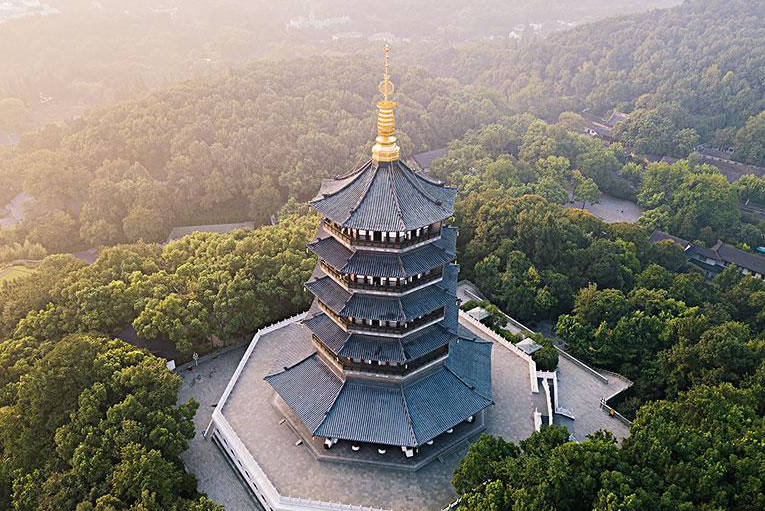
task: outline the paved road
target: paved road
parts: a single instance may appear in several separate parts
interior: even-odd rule
[[[194,419],[196,434],[190,442],[189,449],[181,456],[188,470],[196,474],[199,479],[198,484],[199,491],[205,493],[216,502],[225,503],[227,511],[262,511],[261,507],[257,504],[215,444],[202,436],[211,418],[212,412],[217,402],[244,353],[246,346],[201,363],[199,367],[189,371],[180,373],[184,380],[180,393],[180,403],[192,398],[199,402],[200,406]]]

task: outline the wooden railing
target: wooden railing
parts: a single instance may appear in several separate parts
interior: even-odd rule
[[[388,249],[402,249],[436,238],[440,237],[440,229],[430,231],[419,236],[413,236],[412,238],[395,241],[388,239],[385,241],[380,240],[378,241],[366,238],[355,238],[343,232],[336,226],[328,222],[324,222],[324,228],[343,240],[348,244],[359,247],[381,248]]]

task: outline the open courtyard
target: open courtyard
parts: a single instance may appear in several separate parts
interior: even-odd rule
[[[373,466],[324,461],[318,461],[274,405],[274,393],[262,378],[291,364],[311,353],[310,332],[297,321],[261,336],[243,366],[242,371],[221,411],[245,447],[281,496],[320,502],[402,511],[440,510],[455,500],[456,495],[451,486],[451,474],[467,451],[469,441],[463,442],[416,472]],[[187,467],[198,476],[200,490],[232,510],[260,509],[222,450],[202,435],[215,406],[244,352],[242,348],[202,362],[198,368],[181,372],[184,379],[181,400],[193,398],[201,403],[196,419],[197,433],[184,457]],[[529,365],[511,350],[495,342],[492,357],[492,389],[495,404],[485,412],[486,432],[516,442],[531,435],[534,430],[533,414],[543,406],[544,398],[530,391]],[[629,432],[627,426],[604,413],[599,406],[599,401],[626,388],[628,383],[618,378],[599,375],[562,355],[558,372],[560,404],[576,418],[568,423],[571,433],[578,440],[599,429],[608,429],[621,439]],[[472,326],[462,322],[459,334],[471,337],[479,336]]]

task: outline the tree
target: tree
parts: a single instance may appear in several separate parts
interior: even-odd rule
[[[193,417],[198,404],[192,402],[176,405],[181,379],[167,370],[163,361],[122,342],[89,336],[69,336],[52,346],[43,343],[19,356],[28,362],[16,376],[17,390],[0,419],[1,459],[12,464],[13,474],[11,502],[0,501],[4,508],[11,504],[14,509],[50,511],[65,509],[112,509],[116,506],[133,509],[194,509],[214,511],[223,509],[196,494],[194,477],[185,472],[179,457],[194,434]],[[0,353],[9,354],[18,349],[17,345],[1,344]]]
[[[725,177],[720,174],[691,174],[684,179],[681,188],[673,195],[673,207],[676,211],[671,223],[672,231],[687,239],[694,240],[700,238],[704,229],[708,227],[711,231],[703,240],[708,243],[713,243],[730,231],[740,220],[740,211],[736,193]]]
[[[599,202],[600,198],[600,191],[595,181],[591,178],[586,178],[575,172],[574,175],[574,196],[576,201],[582,201],[582,206],[583,208],[588,201],[592,204]]]
[[[536,193],[540,195],[550,202],[554,202],[560,204],[566,204],[569,198],[568,191],[559,179],[549,176],[544,176],[539,180],[535,186]]]
[[[134,327],[140,336],[152,339],[166,338],[172,342],[179,351],[187,353],[192,351],[194,342],[210,339],[210,326],[206,311],[202,304],[195,300],[182,297],[175,293],[171,293],[162,299],[150,299],[143,310],[133,322]]]
[[[510,457],[516,457],[520,455],[520,449],[514,444],[507,442],[503,438],[482,434],[478,440],[470,445],[468,453],[460,462],[453,475],[452,484],[459,494],[469,493],[478,488],[483,484],[499,477],[499,463]]]
[[[674,134],[673,141],[675,148],[674,154],[679,157],[683,158],[689,155],[699,143],[700,139],[699,135],[694,128],[684,128],[679,130]]]
[[[157,242],[165,239],[168,233],[165,224],[163,216],[157,210],[141,206],[135,206],[130,210],[128,214],[123,220],[122,229],[126,238],[131,241],[138,241]]]
[[[745,162],[757,165],[765,165],[765,110],[758,114],[751,116],[741,128],[737,132],[735,138],[735,156]]]
[[[29,219],[26,223],[26,227],[28,230],[27,238],[30,242],[40,244],[47,248],[52,252],[65,252],[79,247],[79,236],[77,230],[77,222],[69,213],[61,210],[53,210],[41,215]]]
[[[626,145],[639,153],[664,155],[673,152],[673,135],[675,128],[673,121],[663,113],[657,110],[637,109],[631,113],[627,120],[617,125],[615,131],[620,140]]]
[[[734,322],[728,322],[711,328],[703,333],[698,341],[685,340],[660,353],[658,358],[659,372],[665,380],[667,396],[673,398],[683,391],[697,385],[713,385],[728,382],[738,385],[750,374],[754,373],[763,359],[763,347],[762,342],[751,341],[749,329],[746,325]]]

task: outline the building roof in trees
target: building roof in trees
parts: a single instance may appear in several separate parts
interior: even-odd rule
[[[331,236],[320,238],[307,245],[316,255],[342,274],[352,274],[378,277],[403,278],[423,273],[450,263],[456,257],[456,239],[457,229],[450,227],[443,227],[441,233],[441,238],[433,242],[406,252],[382,252],[359,250],[353,251]]]
[[[425,171],[429,170],[432,164],[435,160],[444,156],[447,154],[448,148],[446,147],[442,147],[434,150],[423,152],[413,155],[412,158],[419,168]]]
[[[189,226],[184,226],[174,227],[171,231],[165,243],[169,243],[182,238],[188,235],[196,232],[203,233],[228,233],[240,229],[255,229],[255,222],[239,222],[241,223],[221,224],[216,224]]]
[[[370,443],[400,446],[419,446],[481,411],[492,404],[490,355],[492,343],[460,339],[453,342],[456,356],[450,356],[446,364],[440,366],[424,377],[401,383],[390,383],[349,377],[343,382],[322,363],[316,353],[283,371],[267,376],[266,380],[315,436]]]
[[[654,244],[664,240],[671,240],[682,248],[690,256],[696,256],[716,261],[718,265],[723,266],[733,264],[741,268],[761,275],[765,275],[765,258],[756,254],[742,250],[732,245],[719,241],[714,246],[710,248],[705,247],[691,243],[681,238],[656,230],[651,235],[649,239],[650,244]]]
[[[376,231],[403,231],[417,229],[443,220],[453,215],[456,189],[429,179],[413,171],[399,160],[390,162],[369,161],[348,175],[323,181],[319,194],[309,203],[321,214],[344,227]]]
[[[688,241],[659,230],[654,230],[649,239],[649,244],[655,244],[667,240],[671,241],[679,246],[684,250],[691,244]]]

